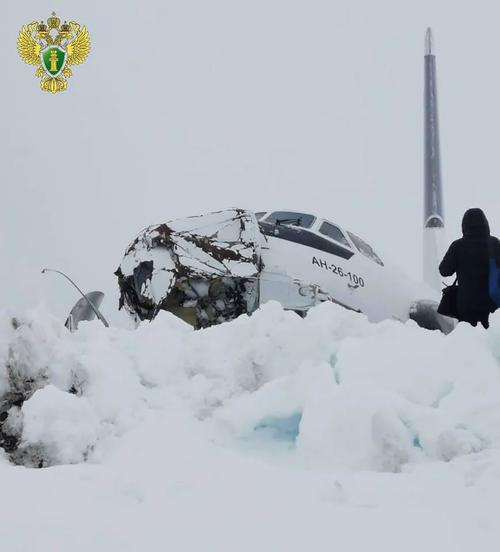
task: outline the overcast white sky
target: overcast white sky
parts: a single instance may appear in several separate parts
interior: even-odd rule
[[[436,37],[444,192],[449,239],[457,237],[462,211],[471,206],[484,207],[494,232],[500,234],[500,166],[499,162],[500,96],[500,9],[497,1],[405,0],[251,0],[79,0],[25,0],[2,5],[3,31],[0,36],[1,100],[0,305],[19,309],[45,301],[57,315],[63,316],[77,298],[67,284],[53,275],[40,276],[40,268],[48,265],[68,272],[87,290],[98,288],[108,293],[108,310],[114,307],[117,296],[114,272],[127,245],[145,225],[232,206],[255,209],[290,208],[317,213],[349,227],[367,239],[381,254],[418,278],[421,271],[423,149],[422,128],[423,53],[425,28],[432,25]],[[55,96],[41,92],[32,67],[23,64],[16,53],[17,32],[24,23],[47,18],[52,10],[88,26],[94,48],[86,64],[76,67],[67,92]]]

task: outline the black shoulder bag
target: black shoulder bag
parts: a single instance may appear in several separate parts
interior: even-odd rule
[[[440,303],[438,307],[437,312],[442,315],[457,319],[459,318],[458,307],[458,283],[456,278],[453,284],[445,287],[442,291],[442,297]]]

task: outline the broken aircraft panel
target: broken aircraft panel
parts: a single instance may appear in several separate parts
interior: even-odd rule
[[[169,310],[198,329],[235,318],[241,314],[251,312],[258,307],[258,277],[262,268],[261,247],[264,239],[253,213],[238,208],[204,215],[191,217],[149,227],[142,231],[127,250],[117,273],[121,293],[120,304],[137,320],[152,320],[160,310]]]

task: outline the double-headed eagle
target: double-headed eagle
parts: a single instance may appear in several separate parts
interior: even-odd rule
[[[90,37],[86,28],[73,21],[69,23],[65,22],[62,25],[60,20],[54,12],[47,22],[34,22],[22,27],[18,37],[18,51],[21,58],[25,63],[38,66],[35,74],[37,78],[41,78],[40,87],[45,91],[56,93],[67,89],[67,78],[72,76],[71,66],[83,63],[87,58],[90,51]]]

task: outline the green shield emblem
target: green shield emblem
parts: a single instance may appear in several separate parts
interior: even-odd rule
[[[65,50],[58,46],[49,46],[41,51],[41,57],[42,65],[46,73],[51,77],[55,78],[61,73],[64,68],[67,58]]]

